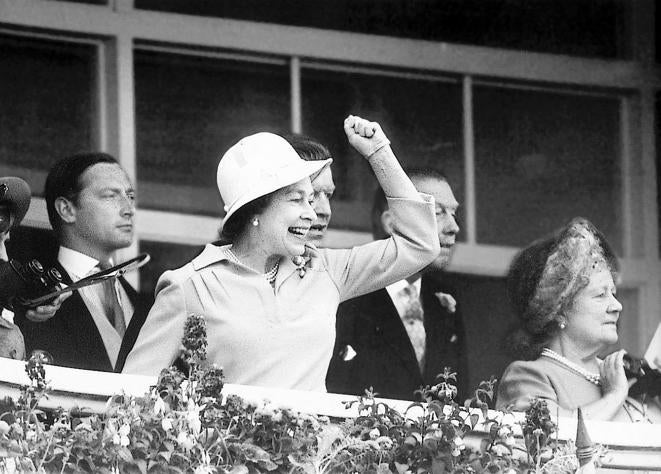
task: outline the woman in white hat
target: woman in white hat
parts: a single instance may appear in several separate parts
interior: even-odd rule
[[[156,375],[179,355],[184,323],[189,314],[198,314],[206,317],[209,360],[223,368],[227,382],[232,383],[306,390],[325,391],[325,376],[335,340],[335,314],[339,302],[381,288],[406,277],[429,264],[438,255],[439,247],[436,231],[433,197],[418,194],[393,154],[388,140],[377,123],[350,116],[344,121],[344,130],[352,146],[369,161],[396,217],[397,227],[392,238],[349,249],[318,249],[306,241],[306,234],[316,216],[312,208],[313,191],[310,179],[332,161],[303,161],[284,138],[270,133],[259,133],[242,139],[225,153],[218,167],[217,181],[226,212],[222,235],[226,245],[207,245],[202,253],[182,268],[164,273],[158,282],[155,303],[125,364],[124,372]]]

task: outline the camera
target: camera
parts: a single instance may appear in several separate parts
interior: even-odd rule
[[[26,302],[57,290],[62,279],[60,272],[56,268],[45,269],[39,261],[34,259],[25,264],[13,259],[8,262],[0,260],[0,306],[13,311],[19,308],[25,308],[30,306]]]
[[[629,389],[629,394],[634,397],[644,395],[653,397],[661,394],[661,373],[658,369],[652,368],[646,360],[633,357],[626,353],[623,360],[625,372],[627,378],[637,378],[636,383]]]

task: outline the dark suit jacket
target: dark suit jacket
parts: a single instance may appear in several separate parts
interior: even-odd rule
[[[16,314],[15,320],[24,335],[27,355],[36,349],[45,350],[53,356],[55,365],[84,369],[110,372],[114,371],[100,334],[88,309],[78,291],[74,291],[52,318],[44,322],[38,323],[27,320],[24,313]],[[120,372],[127,354],[133,345],[149,311],[149,304],[139,295],[122,276],[120,281],[134,307],[134,312],[123,339],[116,367]],[[58,262],[51,261],[49,267],[56,267],[62,275],[64,283],[71,283],[71,278]]]
[[[338,308],[336,328],[337,333],[334,353],[326,379],[328,392],[361,395],[366,388],[372,387],[381,397],[414,400],[414,392],[423,385],[432,385],[437,383],[436,375],[443,372],[446,365],[458,374],[459,403],[463,400],[467,393],[465,385],[468,379],[464,328],[459,308],[453,314],[443,308],[434,293],[440,291],[452,294],[431,277],[427,276],[422,278],[421,296],[425,317],[426,345],[424,374],[421,374],[414,351],[400,317],[387,291],[383,289],[342,303]],[[343,361],[344,351],[349,344],[357,354],[351,361]]]

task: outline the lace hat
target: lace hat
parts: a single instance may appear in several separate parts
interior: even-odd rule
[[[616,278],[617,266],[617,258],[603,235],[586,219],[578,217],[550,237],[536,241],[519,253],[512,263],[508,276],[508,292],[515,311],[528,332],[532,334],[542,334],[548,331],[550,323],[559,324],[559,317],[565,314],[570,309],[576,295],[587,283],[591,273],[600,269],[608,269]]]

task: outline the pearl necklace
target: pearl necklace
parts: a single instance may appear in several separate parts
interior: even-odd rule
[[[558,362],[577,374],[583,376],[587,380],[592,383],[598,386],[601,385],[601,381],[600,374],[596,373],[589,372],[571,361],[563,356],[559,354],[548,348],[544,348],[541,354],[543,356],[545,356]]]
[[[263,274],[267,281],[271,286],[274,286],[278,271],[279,271],[279,261],[277,261],[269,271]],[[231,249],[229,246],[225,250],[228,256],[233,262],[238,264],[242,264],[241,262]]]

